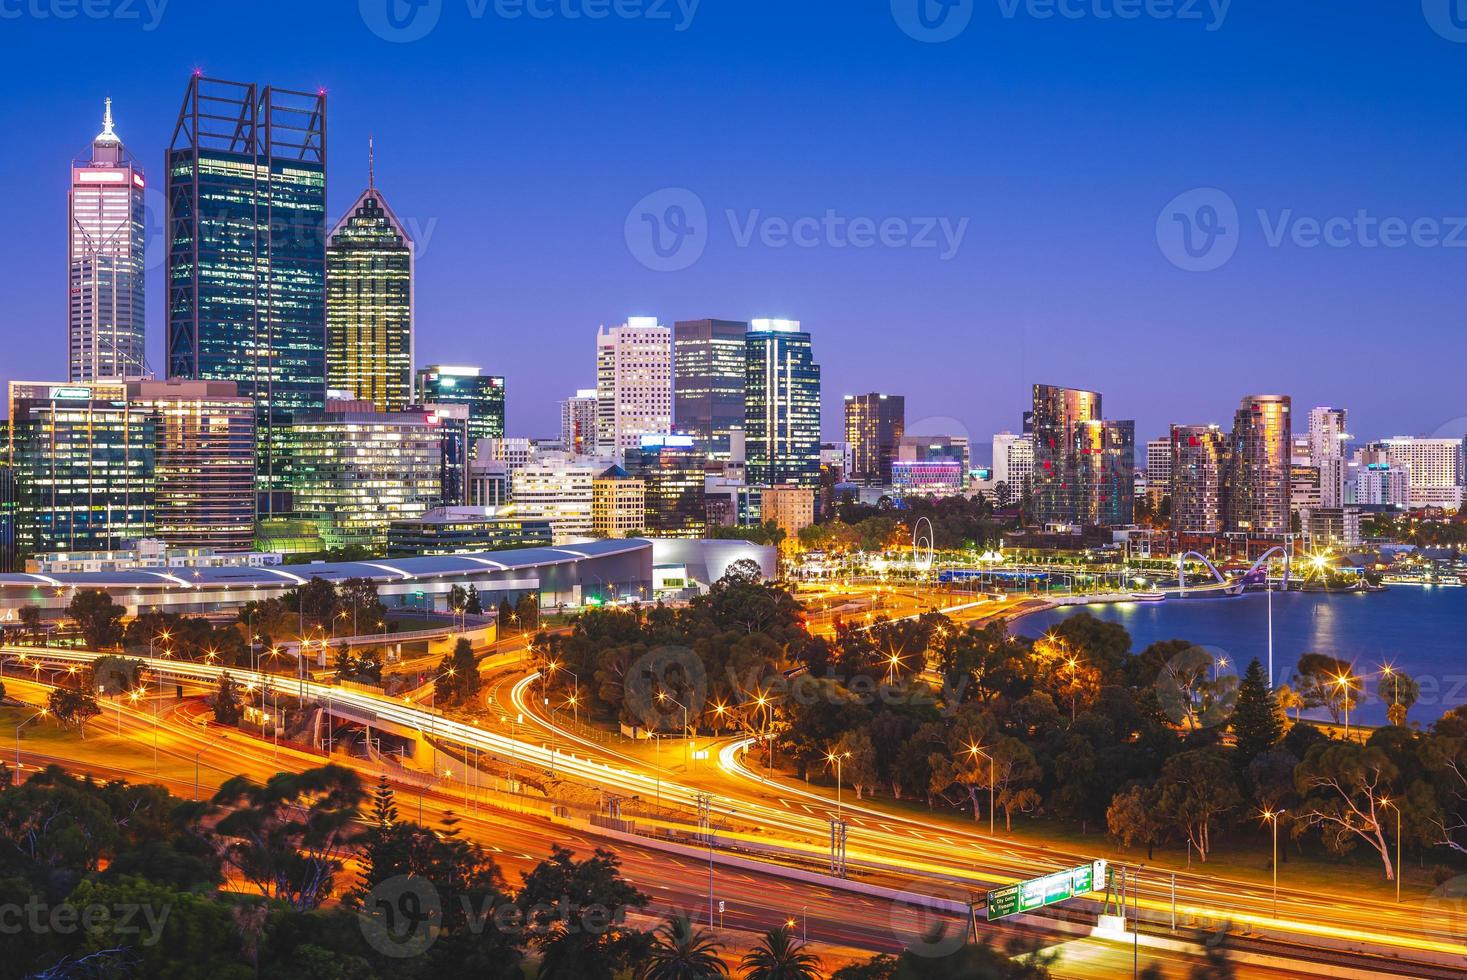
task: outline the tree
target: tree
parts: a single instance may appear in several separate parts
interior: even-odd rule
[[[842,775],[850,786],[855,789],[858,800],[862,799],[864,790],[874,784],[877,778],[875,752],[871,737],[865,729],[854,729],[843,734],[832,751],[837,755],[844,756],[842,764]]]
[[[48,709],[62,724],[78,728],[78,732],[85,738],[85,725],[88,720],[101,713],[95,697],[89,692],[64,687],[55,689],[48,696]]]
[[[1216,748],[1201,748],[1180,753],[1167,760],[1158,779],[1156,812],[1163,820],[1180,830],[1197,850],[1200,860],[1205,863],[1211,848],[1210,828],[1216,819],[1242,802],[1235,771],[1225,756]]]
[[[239,692],[240,688],[227,671],[220,675],[218,687],[209,700],[216,722],[225,725],[233,726],[238,724],[243,714],[243,705]]]
[[[1387,704],[1387,713],[1390,724],[1404,728],[1409,710],[1420,698],[1420,688],[1415,679],[1396,668],[1386,668],[1382,672],[1377,684],[1377,692],[1381,701]]]
[[[464,606],[464,611],[469,615],[479,616],[483,614],[482,598],[475,585],[469,584]]]
[[[576,862],[572,851],[557,844],[548,858],[524,875],[524,882],[516,901],[523,915],[525,925],[541,955],[541,980],[612,980],[616,972],[629,966],[644,945],[638,934],[624,927],[627,910],[644,908],[649,899],[621,876],[619,859],[612,853],[598,848],[591,857]]]
[[[540,608],[539,599],[537,593],[526,593],[520,597],[516,605],[517,624],[521,632],[538,629]]]
[[[778,927],[764,933],[754,948],[742,958],[743,980],[820,980],[820,957],[808,952],[805,944],[794,939],[792,931],[787,927]]]
[[[1300,820],[1305,826],[1319,827],[1326,846],[1334,853],[1344,853],[1357,843],[1363,843],[1375,850],[1383,864],[1387,881],[1394,878],[1391,851],[1384,834],[1386,801],[1394,799],[1396,805],[1404,804],[1394,785],[1400,773],[1382,748],[1350,742],[1329,741],[1312,746],[1295,773],[1296,788],[1303,798]]]
[[[37,605],[25,605],[19,610],[18,617],[29,638],[33,641],[39,637],[41,631],[42,611]]]
[[[1112,838],[1123,847],[1128,848],[1138,844],[1145,844],[1147,851],[1147,859],[1152,860],[1154,847],[1159,841],[1164,828],[1155,816],[1156,794],[1138,783],[1116,794],[1107,811],[1107,828]]]
[[[1294,688],[1306,708],[1326,707],[1335,723],[1339,723],[1348,697],[1350,709],[1356,707],[1358,695],[1358,680],[1352,677],[1350,665],[1342,660],[1320,653],[1305,653],[1298,662],[1294,677]]]
[[[1261,662],[1255,657],[1250,663],[1240,686],[1232,723],[1236,744],[1235,760],[1240,769],[1246,768],[1252,760],[1278,743],[1283,735],[1277,700],[1270,688]]]
[[[459,638],[450,657],[456,683],[455,695],[459,703],[474,701],[482,689],[482,680],[472,646],[468,638]]]
[[[331,893],[335,879],[358,837],[356,822],[364,795],[357,773],[334,764],[299,773],[279,772],[262,785],[242,775],[228,779],[213,799],[214,805],[228,809],[214,830],[224,842],[221,855],[267,898],[281,901],[299,912],[314,909]]]
[[[728,975],[728,971],[719,955],[724,945],[714,940],[710,932],[695,926],[687,912],[668,917],[654,932],[651,944],[636,972],[637,980],[707,980]]]
[[[122,620],[126,613],[126,608],[115,603],[105,590],[80,590],[73,596],[67,608],[68,616],[77,623],[89,648],[95,650],[102,650],[116,647],[121,643],[123,635]]]
[[[88,669],[88,688],[106,696],[126,694],[144,687],[146,683],[146,668],[142,662],[113,655],[103,655],[92,661]]]

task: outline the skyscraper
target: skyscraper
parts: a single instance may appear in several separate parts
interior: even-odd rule
[[[1328,508],[1344,506],[1348,473],[1345,448],[1349,435],[1347,429],[1347,412],[1344,408],[1317,407],[1310,410],[1309,417],[1308,442],[1310,455],[1309,463],[1319,470],[1320,506]]]
[[[1034,464],[1033,436],[1003,432],[994,435],[992,443],[992,475],[997,501],[1001,507],[1020,502],[1026,493],[1032,492]]]
[[[799,321],[779,319],[755,319],[745,339],[745,414],[747,482],[762,486],[785,484],[808,487],[818,486],[820,477],[821,381],[819,365],[814,362],[810,334],[801,330]]]
[[[90,156],[72,162],[69,198],[69,379],[75,383],[144,375],[144,305],[145,274],[144,173],[114,132],[111,99],[106,99],[102,130],[92,142]]]
[[[168,374],[175,377],[236,382],[240,393],[255,400],[257,415],[257,483],[267,515],[285,509],[287,460],[282,454],[290,421],[296,414],[322,411],[326,393],[325,322],[326,102],[325,93],[310,94],[195,76],[191,78],[168,151]]]
[[[256,499],[254,494],[255,410],[252,400],[238,395],[234,382],[174,381],[129,381],[126,391],[129,404],[142,409],[151,420],[154,432],[155,535],[173,547],[247,551],[253,548],[255,537]]]
[[[597,398],[595,389],[581,389],[572,397],[561,402],[561,439],[563,451],[576,455],[594,455],[597,450]]]
[[[735,455],[739,446],[731,434],[744,428],[744,340],[749,326],[745,322],[714,319],[675,322],[673,339],[675,396],[674,417],[678,431],[693,435],[711,459],[728,460]]]
[[[874,393],[844,396],[846,442],[851,446],[853,464],[847,480],[868,486],[889,486],[891,482],[892,463],[905,431],[905,396]]]
[[[1098,421],[1102,418],[1102,398],[1097,392],[1037,384],[1033,388],[1032,431],[1034,442],[1034,465],[1033,492],[1036,518],[1041,522],[1073,523],[1079,519],[1081,468],[1075,438],[1079,423]]]
[[[615,454],[639,448],[642,436],[671,433],[673,413],[672,330],[658,324],[655,317],[631,317],[624,326],[598,329],[596,359],[598,414],[597,451]]]
[[[402,411],[412,402],[414,339],[414,243],[377,188],[369,164],[369,186],[331,232],[326,257],[327,380],[329,389],[349,391],[355,399],[370,401],[378,411]]]
[[[1255,536],[1279,537],[1290,532],[1291,432],[1291,402],[1288,396],[1254,395],[1243,398],[1236,413],[1230,443],[1227,518],[1227,530]]]
[[[1080,481],[1079,485],[1077,523],[1095,526],[1112,526],[1129,525],[1134,521],[1135,455],[1134,421],[1092,420],[1078,423],[1075,428],[1074,443]]]
[[[1171,430],[1170,490],[1172,501],[1171,529],[1180,534],[1213,535],[1224,531],[1226,516],[1225,482],[1228,457],[1228,437],[1217,425],[1172,425]]]
[[[471,458],[477,458],[478,440],[505,437],[505,377],[484,374],[481,368],[472,366],[435,365],[418,369],[415,401],[419,404],[463,404],[469,407],[469,429],[471,445]]]
[[[626,472],[645,483],[645,526],[650,533],[663,537],[699,538],[706,532],[706,513],[704,495],[706,456],[693,436],[677,435],[645,435],[637,448],[626,452]]]

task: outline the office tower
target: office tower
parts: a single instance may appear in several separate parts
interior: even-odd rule
[[[434,413],[420,408],[398,413],[377,412],[371,403],[362,401],[331,401],[322,412],[300,414],[289,430],[295,517],[315,522],[327,547],[360,546],[379,552],[386,548],[389,525],[396,520],[420,516],[440,504],[443,478],[441,422]]]
[[[561,441],[563,450],[574,455],[594,455],[597,450],[597,398],[595,389],[581,389],[572,397],[561,402]]]
[[[168,230],[167,368],[169,377],[237,382],[239,393],[254,400],[257,414],[257,483],[266,516],[289,509],[288,460],[282,450],[293,416],[323,410],[326,390],[325,323],[326,101],[324,92],[311,94],[195,76],[191,78],[167,156]]]
[[[1217,425],[1173,425],[1171,429],[1171,528],[1178,534],[1217,535],[1224,530],[1226,521],[1225,481],[1228,467],[1228,441],[1226,433]]]
[[[256,529],[255,464],[256,415],[253,400],[239,395],[235,383],[218,381],[131,381],[125,387],[129,404],[141,408],[152,421],[155,437],[155,535],[171,547],[225,551],[247,551],[253,549]]]
[[[657,324],[656,317],[630,317],[624,326],[598,329],[596,362],[598,413],[597,451],[614,454],[639,447],[642,435],[669,434],[672,429],[673,399],[672,362],[672,330]]]
[[[415,401],[421,404],[463,404],[468,406],[472,458],[477,458],[479,440],[504,437],[506,412],[505,381],[504,377],[483,374],[481,368],[469,366],[433,365],[420,369],[417,374],[417,392]]]
[[[1288,396],[1254,395],[1243,398],[1236,413],[1230,442],[1227,517],[1228,531],[1257,536],[1280,537],[1290,532],[1291,450],[1291,402]]]
[[[592,534],[602,538],[623,538],[642,533],[646,526],[646,482],[630,475],[621,466],[612,466],[597,476],[592,482]]]
[[[692,435],[643,435],[637,448],[625,452],[626,471],[646,484],[646,527],[649,533],[659,537],[699,538],[706,532],[706,509],[704,501],[706,454]]]
[[[1149,440],[1146,444],[1146,466],[1145,473],[1149,484],[1154,487],[1165,487],[1170,485],[1171,479],[1173,441],[1171,437]]]
[[[144,406],[129,404],[125,382],[70,384],[11,382],[9,388],[11,430],[10,453],[17,485],[16,524],[18,548],[23,555],[59,551],[115,550],[128,540],[150,537],[154,532],[155,424]]]
[[[755,319],[745,339],[745,425],[747,482],[764,487],[780,484],[815,487],[820,481],[821,385],[820,367],[813,359],[810,333],[801,330],[799,321],[779,319]]]
[[[578,459],[565,454],[546,453],[511,472],[512,496],[515,513],[523,517],[550,520],[556,545],[561,545],[592,536],[594,530],[593,521],[594,482],[607,468],[606,462],[582,458]]]
[[[847,477],[848,481],[867,486],[887,486],[891,484],[892,464],[905,431],[905,396],[873,393],[858,395],[847,395],[844,399],[846,442],[851,446],[853,466]]]
[[[674,417],[677,430],[695,436],[711,460],[742,459],[734,452],[738,448],[732,434],[744,427],[745,376],[744,345],[748,324],[740,321],[704,319],[675,322],[673,343],[675,396]]]
[[[1080,423],[1098,421],[1102,418],[1101,395],[1095,392],[1038,384],[1033,387],[1032,432],[1034,443],[1034,482],[1033,491],[1036,517],[1040,523],[1075,523],[1082,509],[1079,495],[1081,468],[1076,443],[1076,433]]]
[[[1003,432],[994,435],[992,445],[992,478],[1000,507],[1021,501],[1025,493],[1032,491],[1034,463],[1033,436]]]
[[[17,488],[13,467],[8,464],[8,453],[4,459],[0,461],[0,573],[8,573],[17,571],[19,567],[19,554],[17,544],[16,525]]]
[[[1135,464],[1134,421],[1091,420],[1076,424],[1074,445],[1080,478],[1077,523],[1089,526],[1113,526],[1128,525],[1134,522]]]
[[[412,407],[428,412],[438,426],[441,446],[441,473],[439,502],[442,507],[458,508],[469,505],[471,474],[470,470],[473,442],[470,433],[469,406],[460,403],[430,404]]]
[[[92,143],[90,156],[72,161],[69,200],[69,378],[74,383],[145,375],[145,262],[144,171],[125,149],[113,126],[111,98],[105,100],[103,128]]]
[[[1406,468],[1409,474],[1410,488],[1410,506],[1414,508],[1431,507],[1459,509],[1463,501],[1464,465],[1464,442],[1459,439],[1398,436],[1369,444],[1361,453],[1367,462],[1381,462]]]
[[[415,291],[413,242],[377,188],[369,163],[369,185],[330,233],[326,256],[327,387],[348,392],[355,399],[371,402],[379,412],[403,411],[413,401],[414,318]]]

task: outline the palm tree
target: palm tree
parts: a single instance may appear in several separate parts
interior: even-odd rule
[[[744,980],[821,980],[819,956],[806,952],[806,945],[794,939],[788,927],[777,927],[765,933],[756,947],[743,957]]]
[[[637,974],[638,980],[709,980],[728,976],[728,971],[719,955],[724,945],[714,940],[710,932],[695,926],[686,912],[669,918],[654,931],[653,942],[646,959]]]

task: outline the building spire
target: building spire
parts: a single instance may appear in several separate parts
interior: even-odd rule
[[[369,190],[375,190],[374,165],[374,137],[369,133]]]
[[[112,101],[109,96],[105,101],[103,128],[102,132],[97,136],[94,142],[101,143],[119,143],[119,139],[115,133],[112,112]]]

